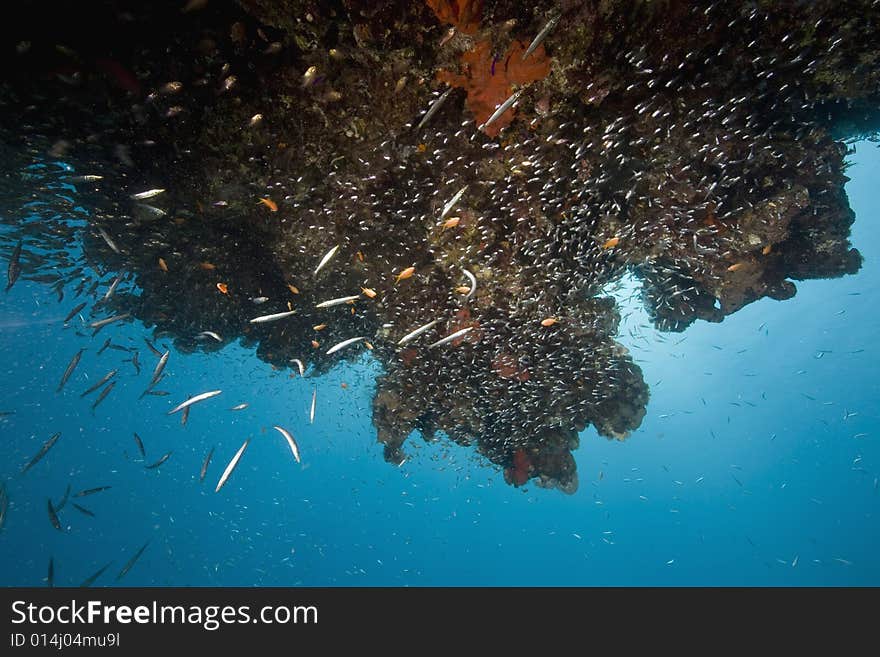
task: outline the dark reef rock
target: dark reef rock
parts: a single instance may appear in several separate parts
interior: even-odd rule
[[[794,281],[857,273],[862,257],[848,242],[853,216],[844,193],[846,149],[839,140],[876,132],[880,97],[880,6],[871,0],[744,3],[624,0],[547,1],[259,0],[142,3],[131,0],[104,0],[90,3],[21,3],[18,20],[5,25],[3,58],[7,73],[0,81],[0,141],[7,170],[0,193],[15,206],[19,171],[31,163],[61,157],[79,172],[104,177],[76,184],[92,214],[77,227],[60,227],[49,210],[23,226],[21,217],[9,217],[30,246],[46,248],[42,261],[26,260],[25,278],[57,271],[56,291],[83,279],[83,263],[58,254],[59,240],[81,239],[93,267],[128,272],[139,293],[118,293],[109,304],[173,339],[179,350],[216,349],[222,345],[196,338],[205,329],[255,347],[260,358],[280,368],[299,358],[321,373],[360,350],[325,355],[327,347],[352,336],[365,335],[383,369],[372,408],[374,424],[389,461],[403,460],[403,442],[416,429],[429,439],[438,431],[503,467],[506,481],[575,490],[577,432],[592,424],[603,437],[622,439],[641,424],[649,396],[640,371],[615,339],[620,317],[605,290],[629,271],[641,281],[645,306],[659,330],[681,331],[698,319],[717,322],[757,299],[794,297]],[[251,325],[249,318],[292,308],[298,313],[282,324]],[[486,127],[487,114],[516,90],[517,106]],[[559,21],[525,63],[522,51],[553,17]],[[317,310],[316,303],[364,291],[358,303]],[[405,333],[436,319],[438,325],[406,346],[396,344]],[[139,204],[129,194],[153,187],[168,189],[162,197]],[[338,254],[317,277],[312,273],[322,255],[338,244]],[[465,327],[471,331],[445,347],[426,346]],[[425,113],[447,88],[443,81],[455,84],[423,126]]]

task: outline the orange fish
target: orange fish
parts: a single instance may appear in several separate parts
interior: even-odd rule
[[[210,271],[216,269],[215,265],[209,262],[201,262],[200,265],[201,269]]]
[[[278,208],[277,204],[269,198],[260,198],[258,201],[268,207],[271,212],[277,212]]]
[[[320,331],[327,327],[327,325],[325,324],[320,324],[313,327],[313,330],[318,331]]]
[[[166,263],[163,258],[160,257],[158,261],[159,266],[162,271],[164,272],[168,272],[168,268]]]
[[[376,297],[376,293],[373,289],[369,288],[362,288],[362,293],[369,298],[374,298]]]
[[[558,320],[554,317],[548,317],[541,321],[541,325],[545,327],[549,327],[555,324]]]
[[[762,253],[764,255],[768,255],[771,253],[772,249],[772,245],[769,244],[764,247],[763,246]]]
[[[727,271],[731,272],[735,272],[743,267],[745,263],[740,262],[732,265],[727,268]]]
[[[415,272],[415,267],[412,266],[405,269],[396,276],[395,284],[400,281],[406,279],[410,278]]]
[[[427,149],[427,145],[423,143],[419,143],[417,146],[417,151],[420,153],[424,153]]]
[[[292,284],[288,284],[288,287],[290,291],[294,294],[299,294],[300,292],[297,287]]]
[[[364,262],[365,258],[364,254],[360,251],[359,250],[356,254],[357,257],[360,262]]]
[[[460,217],[456,216],[457,217],[452,217],[448,219],[443,223],[441,232],[445,231],[446,229],[450,229],[456,227],[460,221]]]
[[[368,341],[364,341],[364,345],[370,350],[373,350],[374,348],[372,344]]]
[[[341,388],[343,389],[347,389],[348,385],[344,382],[341,383]]]
[[[604,249],[609,249],[614,247],[618,245],[620,238],[618,237],[612,237],[603,244],[602,247]]]
[[[219,291],[224,294],[228,294],[228,286],[224,283],[217,283],[216,286]]]
[[[468,294],[471,290],[471,288],[467,286],[460,286],[456,288],[455,287],[455,291],[460,294]]]
[[[312,347],[317,349],[320,345],[320,343],[314,340],[312,340],[311,343]]]

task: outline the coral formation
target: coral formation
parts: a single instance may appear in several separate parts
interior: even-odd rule
[[[437,79],[450,85],[467,89],[467,105],[480,125],[485,124],[497,109],[513,94],[515,87],[543,79],[550,71],[550,63],[542,45],[527,60],[523,61],[526,45],[515,40],[499,58],[492,55],[492,44],[487,40],[476,42],[473,48],[462,54],[461,60],[464,73],[458,74],[442,71],[437,72]],[[496,137],[502,129],[512,122],[514,111],[512,107],[482,131],[490,137]]]
[[[22,276],[81,293],[98,271],[130,272],[130,283],[93,313],[128,312],[181,349],[210,351],[239,339],[277,369],[302,359],[317,376],[363,350],[325,354],[329,346],[353,336],[368,336],[382,371],[373,403],[373,422],[388,461],[401,462],[405,442],[414,430],[472,446],[518,487],[530,482],[570,492],[578,486],[573,451],[587,425],[608,439],[623,439],[642,423],[649,395],[640,370],[616,339],[620,317],[606,289],[629,271],[639,279],[646,308],[659,330],[681,331],[698,319],[716,322],[761,298],[788,299],[796,294],[795,281],[856,273],[862,257],[848,242],[853,216],[844,193],[846,153],[842,138],[876,132],[880,97],[880,12],[871,0],[739,3],[622,0],[490,1],[241,0],[183,12],[177,4],[104,0],[44,11],[39,2],[20,2],[0,86],[0,152],[7,172],[24,171],[35,161],[61,157],[80,172],[104,177],[74,182],[90,214],[64,206],[80,223],[61,221],[58,208],[21,197],[18,175],[7,174],[0,186],[4,204],[23,209],[6,217],[8,248],[25,239]],[[519,104],[481,132],[477,128],[517,89]],[[285,323],[250,324],[251,317],[296,308]],[[317,310],[320,303],[367,288],[359,301]],[[130,193],[158,187],[168,190],[155,201],[133,201]],[[524,48],[556,16],[541,45],[523,62]],[[82,240],[85,259],[69,258],[64,243]],[[405,333],[436,320],[422,336],[398,346]],[[340,250],[316,277],[317,261],[337,244]],[[428,346],[466,327],[471,331],[436,349]],[[438,103],[441,81],[460,88]],[[208,327],[223,337],[223,343],[198,337]]]

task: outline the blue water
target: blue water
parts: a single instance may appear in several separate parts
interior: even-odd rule
[[[624,290],[619,294],[627,316],[619,338],[637,358],[652,392],[645,422],[626,442],[606,441],[588,427],[575,454],[581,487],[573,496],[529,486],[518,489],[505,485],[502,474],[470,450],[442,441],[427,444],[415,435],[405,445],[409,459],[400,467],[385,463],[371,421],[371,402],[378,366],[366,357],[316,380],[274,371],[248,350],[232,345],[210,355],[172,352],[161,387],[170,396],[138,399],[156,362],[141,341],[150,333],[139,324],[111,325],[91,340],[88,330],[63,329],[61,320],[80,299],[59,303],[49,287],[22,279],[0,301],[0,411],[16,411],[0,421],[0,475],[6,480],[11,507],[0,533],[0,585],[44,586],[49,558],[54,558],[56,586],[75,586],[112,560],[95,585],[167,586],[428,585],[880,585],[880,387],[876,374],[880,369],[880,236],[873,221],[879,209],[880,149],[867,141],[856,148],[847,189],[856,217],[851,240],[866,258],[860,274],[840,279],[798,282],[798,295],[785,303],[762,299],[718,324],[697,323],[682,334],[658,334]],[[92,519],[68,505],[59,513],[65,532],[52,528],[47,515],[47,497],[58,503],[69,483],[74,491],[101,486],[112,489],[73,501],[96,513]],[[95,393],[83,400],[79,394],[114,366],[121,370],[114,391],[92,414]],[[187,397],[214,388],[223,394],[194,407],[186,427],[166,411]],[[138,376],[121,350],[95,354],[108,336],[115,344],[141,347],[142,373]],[[213,490],[224,466],[247,437],[253,438],[237,469],[219,494]],[[49,454],[23,477],[17,473],[53,432],[63,435]],[[88,350],[61,394],[54,391],[71,356],[83,346]],[[288,428],[299,442],[303,464],[296,465],[274,424]],[[146,471],[131,434],[143,437],[149,464],[173,449],[165,465]],[[115,580],[123,564],[149,539],[149,547],[123,580]],[[202,460],[212,445],[217,447],[205,482],[198,482]],[[308,418],[313,389],[318,389],[314,424]],[[242,401],[251,404],[245,411],[228,410]]]

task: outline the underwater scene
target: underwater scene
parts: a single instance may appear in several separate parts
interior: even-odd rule
[[[880,586],[880,249],[880,1],[480,0],[98,0],[88,3],[25,2],[3,28],[0,91],[0,255],[7,272],[0,301],[0,583],[4,587],[344,586]]]

